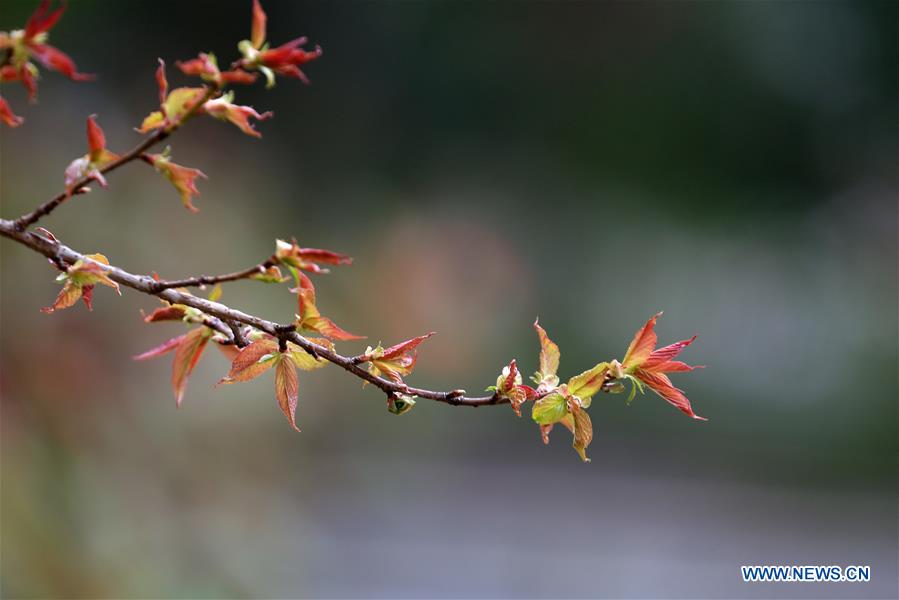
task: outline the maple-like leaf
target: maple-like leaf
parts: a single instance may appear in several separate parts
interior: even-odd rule
[[[208,178],[201,170],[182,166],[172,162],[166,152],[161,154],[148,154],[145,159],[176,188],[185,207],[192,212],[200,212],[192,203],[192,198],[199,196],[199,191],[196,186],[196,178]]]
[[[661,397],[690,417],[701,420],[707,420],[694,412],[689,401],[682,391],[674,386],[666,373],[691,371],[702,366],[691,366],[679,361],[672,360],[686,347],[695,340],[697,336],[657,349],[657,336],[654,329],[657,319],[663,313],[658,313],[647,321],[636,333],[621,363],[613,362],[611,368],[621,370],[621,375],[638,380],[649,387]]]
[[[248,381],[254,379],[271,368],[278,353],[278,342],[271,338],[256,340],[242,349],[233,360],[230,372],[218,383],[223,384],[229,384]]]
[[[49,32],[61,18],[65,8],[65,3],[51,11],[51,0],[42,0],[37,8],[28,20],[24,28],[10,32],[0,32],[0,49],[5,55],[4,65],[0,74],[0,80],[6,82],[19,80],[26,89],[30,99],[34,100],[37,90],[36,80],[39,69],[33,61],[37,61],[47,69],[58,72],[75,81],[83,81],[93,79],[92,75],[78,72],[76,65],[68,55],[47,43]],[[14,127],[21,124],[20,120],[5,117],[0,106],[0,121],[9,126]],[[7,107],[9,114],[14,114]]]
[[[532,418],[540,427],[541,436],[545,444],[549,442],[549,434],[556,423],[561,423],[574,434],[573,446],[584,462],[590,462],[585,451],[592,440],[593,433],[592,423],[586,409],[590,406],[592,397],[600,390],[609,378],[610,363],[600,363],[588,370],[569,379],[567,383],[558,386],[559,379],[557,375],[560,359],[559,347],[551,341],[544,329],[536,321],[534,325],[540,342],[540,369],[533,378],[539,384],[535,393],[537,397],[532,410]]]
[[[24,122],[24,118],[13,113],[7,102],[0,96],[0,121],[10,127],[18,127]]]
[[[272,117],[274,113],[270,111],[258,113],[253,107],[237,105],[232,102],[234,97],[233,92],[228,92],[220,97],[206,102],[202,108],[203,112],[218,119],[230,122],[246,134],[260,139],[262,135],[253,126],[249,119],[261,121]]]
[[[412,373],[417,360],[417,346],[422,342],[432,336],[436,332],[432,332],[428,334],[416,337],[385,349],[380,344],[375,348],[368,347],[363,357],[369,364],[368,370],[372,375],[385,377],[398,383],[402,383],[402,378]]]
[[[143,360],[156,357],[174,351],[175,355],[173,360],[171,381],[177,407],[181,406],[188,379],[195,367],[213,334],[212,330],[205,327],[198,327],[183,335],[175,337],[148,351],[132,357],[136,360]]]
[[[200,53],[197,58],[186,61],[179,61],[175,63],[184,74],[198,76],[205,81],[212,83],[219,87],[229,84],[250,84],[256,81],[257,75],[240,69],[235,69],[222,72],[219,68],[215,56],[210,53]]]
[[[313,331],[328,338],[338,340],[353,340],[364,339],[364,336],[359,336],[345,331],[328,318],[321,315],[316,305],[315,289],[310,279],[303,272],[298,272],[299,286],[291,291],[298,294],[298,313],[296,317],[296,326],[298,330]]]
[[[148,323],[166,321],[182,321],[187,314],[187,307],[183,305],[177,304],[175,305],[168,305],[157,308],[143,318],[144,322]]]
[[[69,194],[73,193],[75,184],[85,178],[92,179],[98,182],[102,187],[106,187],[107,183],[101,171],[106,166],[119,159],[118,155],[105,148],[105,136],[102,129],[96,122],[94,114],[87,119],[88,154],[72,161],[65,171],[65,185]]]
[[[522,383],[522,376],[517,366],[516,360],[513,359],[508,366],[504,367],[497,379],[496,385],[488,388],[488,391],[494,391],[497,397],[507,399],[517,416],[521,416],[520,406],[528,400],[536,397],[536,390]]]
[[[234,65],[247,69],[257,69],[263,73],[267,81],[267,87],[272,87],[275,83],[275,76],[279,75],[299,79],[305,83],[309,82],[299,66],[320,57],[322,53],[321,47],[317,46],[311,51],[307,51],[301,48],[307,43],[306,37],[300,37],[275,48],[270,48],[266,40],[266,30],[267,16],[258,0],[253,0],[251,35],[250,39],[241,41],[238,46],[243,58]]]
[[[158,58],[159,64],[155,75],[159,92],[160,109],[151,113],[145,117],[137,131],[141,133],[147,133],[159,129],[170,131],[184,122],[188,116],[202,110],[201,104],[208,93],[205,87],[181,87],[168,91],[168,84],[165,72],[165,62]]]
[[[286,352],[280,352],[278,340],[266,334],[245,347],[234,357],[230,371],[218,384],[231,384],[249,381],[258,377],[273,367],[275,368],[275,391],[279,406],[293,428],[299,432],[295,419],[297,403],[297,369],[306,370],[314,370],[328,365],[326,360],[313,356],[292,342],[286,343]],[[313,338],[309,341],[333,350],[333,345],[327,340]]]
[[[306,248],[300,247],[295,238],[290,243],[278,238],[273,259],[289,268],[299,284],[299,277],[295,270],[300,270],[320,274],[329,273],[328,269],[321,266],[321,264],[334,265],[351,265],[353,261],[352,257],[327,250],[316,248]]]
[[[552,389],[558,385],[559,379],[557,375],[560,359],[560,352],[559,348],[548,336],[545,331],[539,324],[539,319],[534,322],[534,328],[537,333],[541,348],[539,356],[539,370],[533,377],[534,382],[538,384],[538,391],[543,392]]]
[[[78,260],[57,277],[57,281],[62,282],[63,286],[52,306],[41,308],[42,312],[49,313],[72,306],[80,299],[84,302],[88,309],[92,311],[92,296],[94,285],[99,284],[113,288],[121,296],[121,291],[118,284],[110,279],[102,265],[109,265],[108,259],[102,254],[85,255],[87,260]]]

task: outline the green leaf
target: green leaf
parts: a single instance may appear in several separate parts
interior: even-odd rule
[[[567,385],[569,393],[578,397],[583,401],[587,401],[600,390],[605,380],[605,376],[609,369],[609,363],[602,361],[589,370],[571,378]],[[589,401],[583,405],[589,406]]]
[[[568,412],[566,399],[560,393],[552,393],[536,401],[532,411],[532,417],[535,422],[542,425],[549,425],[560,421]]]

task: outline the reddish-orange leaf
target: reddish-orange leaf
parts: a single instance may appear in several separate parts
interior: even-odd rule
[[[187,380],[197,363],[211,336],[210,330],[202,326],[189,332],[175,349],[172,374],[172,385],[177,404],[180,408],[187,383]]]
[[[158,58],[159,65],[156,71],[155,75],[159,92],[159,98],[160,106],[164,108],[164,106],[168,91],[168,84],[165,69],[165,63],[162,58]]]
[[[58,310],[64,309],[72,306],[82,297],[83,291],[83,286],[77,285],[70,280],[65,282],[57,297],[52,305],[41,309],[41,311],[48,314]],[[87,304],[90,309],[89,301]]]
[[[277,400],[282,411],[290,424],[296,431],[300,431],[296,424],[295,416],[298,400],[298,382],[296,368],[292,360],[287,355],[279,355],[275,371],[275,391]]]
[[[52,3],[51,0],[41,0],[38,7],[29,18],[24,29],[24,38],[29,40],[35,37],[39,34],[49,31],[57,22],[61,17],[66,7],[65,2],[51,13],[47,14]]]
[[[663,372],[677,370],[692,370],[694,367],[689,367],[683,363],[671,360],[680,354],[683,349],[688,346],[698,337],[694,335],[692,338],[680,341],[670,345],[652,351],[647,360],[640,366],[645,370]],[[675,368],[665,368],[670,365]]]
[[[239,353],[241,349],[237,346],[233,344],[217,343],[216,345],[222,354],[229,362],[233,362]]]
[[[322,249],[300,247],[294,238],[290,243],[279,239],[276,243],[275,259],[280,263],[309,272],[318,273],[325,273],[329,271],[316,263],[335,265],[352,265],[353,259],[349,256]]]
[[[230,372],[218,383],[227,384],[248,381],[254,379],[272,367],[278,355],[278,343],[270,339],[261,339],[250,344],[242,349],[233,360]]]
[[[144,322],[148,323],[152,322],[169,321],[181,321],[184,317],[186,313],[183,307],[170,305],[170,306],[159,307],[149,314],[144,317]]]
[[[328,318],[321,316],[316,304],[315,289],[310,279],[303,273],[298,271],[299,287],[293,290],[298,296],[297,328],[303,330],[314,331],[329,338],[339,340],[353,340],[364,339],[364,336],[358,336],[341,328]]]
[[[187,334],[175,337],[168,340],[162,344],[138,355],[133,356],[133,360],[144,360],[160,356],[170,352],[180,345],[186,336]]]
[[[203,106],[203,110],[209,115],[219,119],[228,121],[235,125],[244,133],[254,137],[261,138],[262,136],[253,126],[249,119],[254,119],[260,121],[273,117],[273,112],[269,111],[260,113],[251,107],[238,105],[232,103],[233,97],[233,93],[230,92],[220,97],[206,102]]]
[[[7,102],[0,96],[0,122],[10,127],[18,127],[24,122],[24,118],[13,113]]]
[[[380,358],[388,360],[395,358],[412,351],[422,342],[435,334],[435,332],[430,332],[428,334],[416,337],[400,343],[383,350],[383,353]]]
[[[663,313],[659,312],[648,320],[641,329],[637,331],[632,341],[629,346],[622,363],[623,368],[627,370],[631,370],[641,366],[649,357],[657,342],[657,336],[654,330],[655,325],[658,318]]]
[[[192,203],[192,198],[201,195],[196,186],[196,178],[208,178],[203,172],[197,169],[182,166],[172,162],[168,157],[162,154],[154,154],[146,156],[159,173],[163,174],[177,190],[185,207],[192,212],[200,212]]]
[[[87,118],[87,135],[90,161],[96,161],[101,157],[106,145],[105,135],[102,129],[96,122],[94,114]]]
[[[642,369],[637,369],[635,375],[661,397],[690,417],[700,420],[708,420],[696,414],[693,410],[689,401],[682,391],[674,386],[668,377],[664,373],[646,371]]]
[[[257,49],[261,48],[265,40],[266,34],[266,26],[267,16],[258,0],[253,0],[252,16],[251,39],[252,46]]]

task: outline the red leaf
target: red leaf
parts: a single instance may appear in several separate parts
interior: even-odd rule
[[[660,396],[667,401],[692,418],[700,420],[708,420],[696,414],[693,410],[689,401],[681,390],[673,386],[672,382],[665,374],[656,372],[649,372],[639,368],[635,373],[636,376]]]
[[[629,346],[622,363],[623,368],[627,369],[631,369],[639,367],[648,359],[657,342],[657,336],[654,330],[655,325],[658,318],[663,313],[659,312],[648,320],[641,329],[637,331],[632,341]]]
[[[99,159],[106,147],[106,141],[104,132],[95,121],[96,115],[91,115],[87,120],[87,136],[90,160],[95,161]]]
[[[74,62],[68,55],[54,47],[46,44],[30,43],[28,45],[31,50],[34,57],[48,69],[57,71],[69,78],[76,81],[86,81],[94,79],[94,75],[82,73],[78,72]]]
[[[407,353],[413,350],[422,342],[435,334],[437,332],[431,332],[428,334],[416,337],[390,347],[384,350],[380,358],[388,360]]]
[[[280,408],[287,418],[289,423],[296,431],[300,431],[296,424],[295,418],[295,414],[298,402],[298,382],[296,368],[291,359],[285,355],[281,355],[276,367],[275,374],[275,392]]]
[[[24,118],[14,114],[6,101],[0,96],[0,122],[12,128],[20,126],[24,122]]]
[[[47,14],[51,4],[51,0],[41,0],[39,6],[32,14],[26,24],[24,32],[24,36],[26,40],[30,40],[39,34],[49,31],[58,21],[61,17],[66,7],[65,3],[48,15]]]
[[[152,322],[169,321],[181,321],[187,312],[180,306],[164,306],[156,309],[148,315],[144,316],[144,322],[148,323]]]
[[[695,334],[692,338],[675,343],[652,351],[647,360],[642,364],[641,368],[653,371],[668,371],[673,369],[662,368],[662,365],[669,363],[670,360],[680,354],[683,349],[691,344],[696,338]],[[691,369],[676,369],[679,370],[693,370]],[[686,367],[683,363],[679,363]]]
[[[253,0],[252,15],[251,40],[252,46],[257,49],[261,48],[265,40],[266,34],[266,26],[267,18],[266,14],[262,8],[259,0]]]
[[[160,106],[164,107],[168,91],[168,84],[165,71],[165,63],[162,58],[158,58],[159,65],[155,75],[159,91],[159,96]]]
[[[263,339],[252,343],[242,349],[233,360],[231,370],[219,383],[227,384],[248,381],[256,378],[273,366],[274,361],[270,360],[263,362],[259,362],[266,354],[277,355],[278,343],[269,339]]]
[[[172,351],[182,342],[186,335],[182,335],[170,339],[158,346],[138,355],[131,357],[135,360],[144,360],[157,357]]]

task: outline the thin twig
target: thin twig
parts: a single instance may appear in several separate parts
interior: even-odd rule
[[[156,281],[154,287],[156,291],[161,291],[172,288],[193,287],[197,287],[240,280],[249,278],[257,274],[263,273],[275,263],[270,259],[268,260],[249,268],[231,273],[213,276],[198,276],[175,280],[162,280]]]
[[[218,91],[215,86],[207,86],[205,95],[184,115],[180,121],[166,128],[158,130],[146,138],[138,145],[117,159],[98,169],[99,173],[106,174],[141,157],[144,152],[153,146],[166,139],[194,114],[200,107]],[[35,210],[20,217],[13,222],[16,231],[24,232],[26,228],[34,224],[47,215],[71,196],[79,192],[93,180],[93,174],[84,177],[66,190],[38,206]]]

